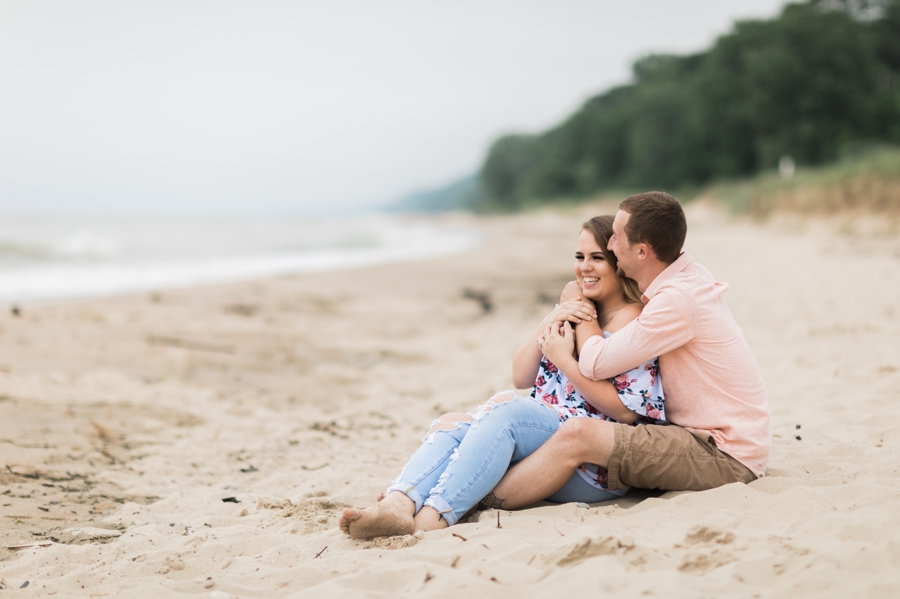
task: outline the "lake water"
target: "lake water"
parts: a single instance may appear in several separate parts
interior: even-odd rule
[[[351,268],[398,261],[417,260],[464,251],[477,243],[477,235],[471,230],[440,225],[393,215],[371,215],[357,218],[260,220],[210,219],[181,220],[0,218],[0,302],[6,304],[169,288],[287,274]]]

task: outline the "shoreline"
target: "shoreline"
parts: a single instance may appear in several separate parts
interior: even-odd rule
[[[247,281],[433,258],[458,253],[477,246],[479,241],[470,217],[458,214],[424,216],[383,214],[341,222],[337,219],[303,222],[257,221],[245,229],[240,221],[206,222],[212,230],[192,235],[187,231],[187,221],[119,223],[121,227],[90,229],[92,220],[73,224],[64,229],[37,226],[23,238],[0,238],[0,305],[22,305],[82,298],[95,299],[138,292],[157,292]]]
[[[888,597],[900,590],[892,540],[882,533],[899,525],[900,477],[895,473],[900,427],[881,411],[898,397],[900,312],[891,305],[900,272],[893,239],[856,239],[827,232],[730,220],[711,208],[688,204],[688,252],[730,286],[726,299],[762,367],[770,397],[774,442],[766,478],[700,493],[637,493],[588,508],[548,505],[512,512],[489,510],[456,527],[423,535],[363,542],[346,539],[336,527],[340,507],[366,505],[397,473],[434,418],[446,411],[468,410],[509,385],[511,355],[545,313],[570,275],[571,255],[581,221],[600,210],[593,206],[475,219],[485,243],[474,251],[426,260],[162,291],[27,307],[19,319],[0,311],[0,419],[8,423],[0,441],[0,546],[33,546],[0,550],[0,585],[11,590],[28,580],[30,594],[81,597],[104,593],[122,597],[203,595],[219,590],[233,597],[452,595],[462,586],[492,598],[527,592],[538,597],[585,591],[599,583],[621,596],[844,596],[849,593]],[[489,294],[492,310],[464,296],[467,289]]]

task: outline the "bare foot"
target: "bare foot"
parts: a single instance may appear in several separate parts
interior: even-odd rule
[[[413,518],[414,504],[405,495],[399,494],[401,499],[393,500],[393,498],[381,501],[363,510],[351,508],[344,508],[339,523],[340,529],[347,535],[355,539],[368,539],[379,537],[394,536],[412,534],[415,530],[415,523]]]
[[[415,529],[416,533],[420,531],[424,532],[438,530],[449,527],[447,523],[439,513],[433,508],[429,506],[424,506],[414,518]]]

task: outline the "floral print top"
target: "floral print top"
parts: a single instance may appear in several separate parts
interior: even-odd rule
[[[664,396],[657,357],[635,368],[608,380],[617,388],[619,398],[626,407],[639,415],[634,424],[665,424]],[[609,421],[616,421],[589,404],[552,362],[543,357],[540,363],[538,374],[531,394],[532,398],[541,401],[557,411],[561,421],[576,417],[598,418]],[[586,481],[599,488],[606,490],[606,470],[592,464],[583,464],[578,471]],[[608,338],[611,334],[604,331],[604,337]]]

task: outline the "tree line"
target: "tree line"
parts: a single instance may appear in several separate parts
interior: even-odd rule
[[[790,155],[798,165],[817,165],[832,161],[854,147],[874,143],[900,143],[900,0],[816,0],[786,6],[776,19],[738,21],[731,32],[719,38],[709,50],[691,55],[650,55],[633,63],[634,82],[606,91],[586,101],[582,107],[558,126],[536,135],[515,134],[502,137],[492,145],[479,173],[477,199],[470,191],[467,204],[478,209],[509,210],[555,198],[584,196],[609,188],[686,189],[718,179],[740,177],[775,168],[781,156]]]

